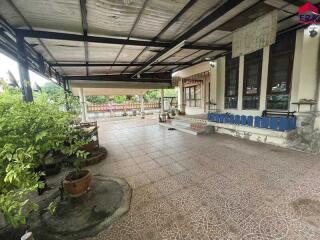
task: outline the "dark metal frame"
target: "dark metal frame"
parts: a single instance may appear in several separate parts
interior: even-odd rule
[[[233,0],[231,1],[229,0],[214,10],[208,15],[176,39],[172,42],[170,47],[163,50],[159,53],[146,62],[144,66],[138,69],[134,74],[135,77],[141,70],[145,68],[151,64],[161,56],[170,50],[170,49],[186,39],[187,39],[203,29],[220,17],[222,16],[232,9],[240,4],[244,0]]]
[[[114,66],[124,66],[128,67],[133,66],[143,66],[144,63],[138,62],[140,63],[51,63],[50,65],[54,67],[54,66],[69,67],[87,67],[85,66],[91,67],[95,67]],[[188,66],[192,65],[192,63],[186,62],[187,63],[169,62],[162,62],[160,63],[156,63],[151,65],[154,66]]]
[[[129,82],[133,82],[132,79],[132,74],[124,74],[120,75],[101,75],[81,76],[64,76],[63,79],[66,80],[70,81],[77,80],[98,81],[106,81],[124,82],[122,81]],[[171,77],[171,73],[146,73],[141,75],[141,78],[135,80],[134,82],[148,82],[152,81],[154,83],[170,83],[170,86],[172,82]]]
[[[86,38],[88,34],[88,28],[87,15],[86,0],[79,0],[80,2],[81,16],[82,24],[83,36]],[[88,43],[87,41],[84,41],[85,56],[85,60],[86,64],[88,64],[89,60]],[[89,73],[89,69],[88,65],[86,65],[86,74],[88,77]]]
[[[24,58],[27,58],[28,67],[32,70],[49,79],[54,77],[57,81],[58,84],[62,86],[62,79],[59,73],[51,66],[49,62],[44,59],[42,55],[35,51],[31,45],[25,41],[24,42],[25,54]],[[6,54],[12,58],[18,61],[19,58],[21,58],[21,54],[17,46],[17,39],[18,31],[14,31],[16,30],[0,16],[0,51]],[[24,36],[19,36],[22,37]]]
[[[198,0],[190,0],[176,16],[172,19],[170,21],[156,36],[152,39],[152,43],[153,42],[157,41],[162,34],[169,29],[172,25],[178,21],[180,17],[192,7]],[[133,63],[148,49],[146,46],[135,58],[131,63]],[[128,68],[127,66],[121,73],[121,74],[127,70]]]
[[[33,30],[17,29],[24,37],[31,38],[49,39],[60,40],[76,41],[81,42],[85,41],[93,43],[98,43],[124,45],[141,46],[148,47],[171,48],[173,43],[165,42],[154,42],[146,40],[130,40],[117,38],[105,37],[101,37],[88,35],[86,36],[78,34],[65,33],[59,32],[43,31]],[[187,45],[182,48],[187,49],[213,50],[229,50],[225,46],[221,46],[217,45],[216,46],[192,45]]]

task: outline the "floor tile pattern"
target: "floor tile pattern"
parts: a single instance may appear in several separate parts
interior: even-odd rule
[[[224,135],[215,134],[204,136],[194,136],[160,127],[155,119],[131,120],[100,122],[99,135],[101,145],[108,149],[108,158],[97,165],[89,166],[96,174],[111,175],[125,178],[133,188],[132,202],[130,211],[109,228],[90,240],[188,240],[238,239],[255,240],[285,239],[292,240],[316,240],[320,238],[320,157],[303,153],[239,139]]]

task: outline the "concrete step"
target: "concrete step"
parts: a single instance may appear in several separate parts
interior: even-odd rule
[[[213,132],[213,127],[202,123],[195,123],[187,121],[176,120],[172,120],[169,122],[163,123],[159,123],[161,126],[169,128],[173,128],[179,131],[187,133],[194,135],[203,134],[207,134]]]
[[[171,123],[173,126],[182,127],[187,127],[185,128],[191,127],[192,122],[183,120],[179,120],[173,119],[172,118]]]

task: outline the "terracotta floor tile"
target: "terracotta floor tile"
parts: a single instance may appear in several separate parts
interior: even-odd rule
[[[320,240],[320,165],[319,158],[315,156],[223,135],[194,136],[160,127],[155,119],[137,119],[128,121],[101,122],[99,130],[101,141],[109,153],[107,159],[96,165],[88,167],[95,173],[125,177],[133,189],[130,211],[110,227],[90,240],[199,240],[241,240],[303,240]]]

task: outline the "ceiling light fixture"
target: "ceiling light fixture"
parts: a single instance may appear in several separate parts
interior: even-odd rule
[[[316,24],[313,24],[308,27],[310,37],[312,37],[312,38],[316,36],[318,34],[319,28]]]

